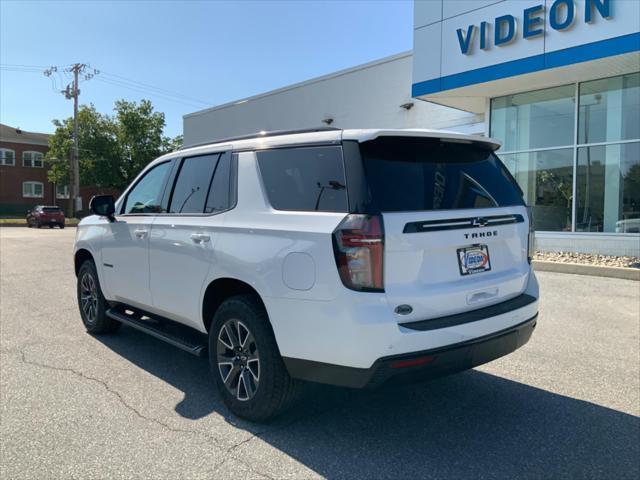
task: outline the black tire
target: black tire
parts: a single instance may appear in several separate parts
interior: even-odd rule
[[[65,227],[65,225],[64,224],[60,224],[59,227],[60,229],[64,229]]]
[[[41,228],[41,224],[38,222],[35,223],[35,228],[41,229],[39,228]]]
[[[111,333],[117,330],[121,325],[121,323],[105,315],[108,305],[102,293],[95,265],[92,260],[86,260],[80,267],[77,277],[77,296],[80,313],[83,323],[87,331],[92,334],[100,334]]]
[[[54,225],[50,224],[49,227],[51,229],[53,229]]]
[[[267,313],[259,299],[250,293],[229,298],[219,307],[213,319],[209,335],[209,356],[211,372],[226,405],[235,415],[256,422],[263,422],[279,415],[292,405],[299,396],[301,389],[301,382],[290,377],[280,355]],[[224,325],[229,329],[238,320],[246,332],[244,347],[247,354],[236,358],[233,364],[225,362],[235,351],[224,344],[235,345],[226,332],[222,332]],[[256,369],[255,358],[258,359],[257,368],[258,378],[257,383],[255,373]],[[247,380],[243,380],[244,389],[240,386],[243,374]],[[242,336],[242,330],[236,338]],[[222,379],[226,375],[227,383]],[[251,353],[253,346],[256,350]],[[219,359],[222,364],[219,368]]]

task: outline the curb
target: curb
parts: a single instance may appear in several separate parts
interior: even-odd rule
[[[0,223],[0,228],[8,227],[11,228],[15,228],[19,227],[28,228],[26,224],[22,223]],[[73,228],[77,227],[77,224],[65,224],[65,228]]]
[[[566,263],[546,261],[537,261],[533,261],[534,270],[539,271],[585,275],[640,281],[640,269],[590,265],[571,263]]]

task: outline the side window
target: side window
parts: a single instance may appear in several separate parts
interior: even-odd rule
[[[166,179],[169,173],[172,162],[168,161],[160,164],[147,172],[138,182],[127,195],[123,207],[122,212],[126,214],[157,213],[162,213],[162,205],[161,205]]]
[[[207,213],[212,213],[227,210],[231,207],[233,202],[231,197],[232,193],[231,183],[234,179],[231,171],[232,159],[231,153],[228,152],[221,155],[212,181],[204,212]]]
[[[348,212],[348,206],[345,175],[341,147],[335,146],[324,146],[320,147],[286,148],[256,152],[261,174],[268,198],[273,208],[281,210],[338,212]]]
[[[180,169],[170,201],[169,213],[203,213],[213,174],[220,154],[213,154],[187,158],[184,159]]]

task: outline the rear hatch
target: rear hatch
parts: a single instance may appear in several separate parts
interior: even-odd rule
[[[62,210],[58,207],[43,207],[40,216],[42,221],[61,221],[64,217]]]
[[[521,190],[487,143],[433,138],[405,137],[381,137],[361,144],[361,154],[369,198],[368,210],[382,213],[384,228],[384,289],[390,305],[394,309],[399,306],[405,315],[397,317],[399,322],[429,319],[476,309],[502,302],[521,294],[526,286],[530,269],[528,258],[529,220]]]

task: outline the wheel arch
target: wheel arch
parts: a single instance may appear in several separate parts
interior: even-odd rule
[[[266,307],[259,292],[251,285],[239,279],[228,277],[224,277],[213,280],[209,283],[204,294],[202,304],[202,321],[208,333],[210,329],[211,324],[216,311],[225,300],[233,296],[244,294],[252,294],[258,299],[266,312]]]
[[[94,257],[90,251],[84,248],[80,248],[75,252],[74,257],[74,265],[75,275],[77,276],[79,272],[81,266],[85,261],[90,260],[95,261]]]

